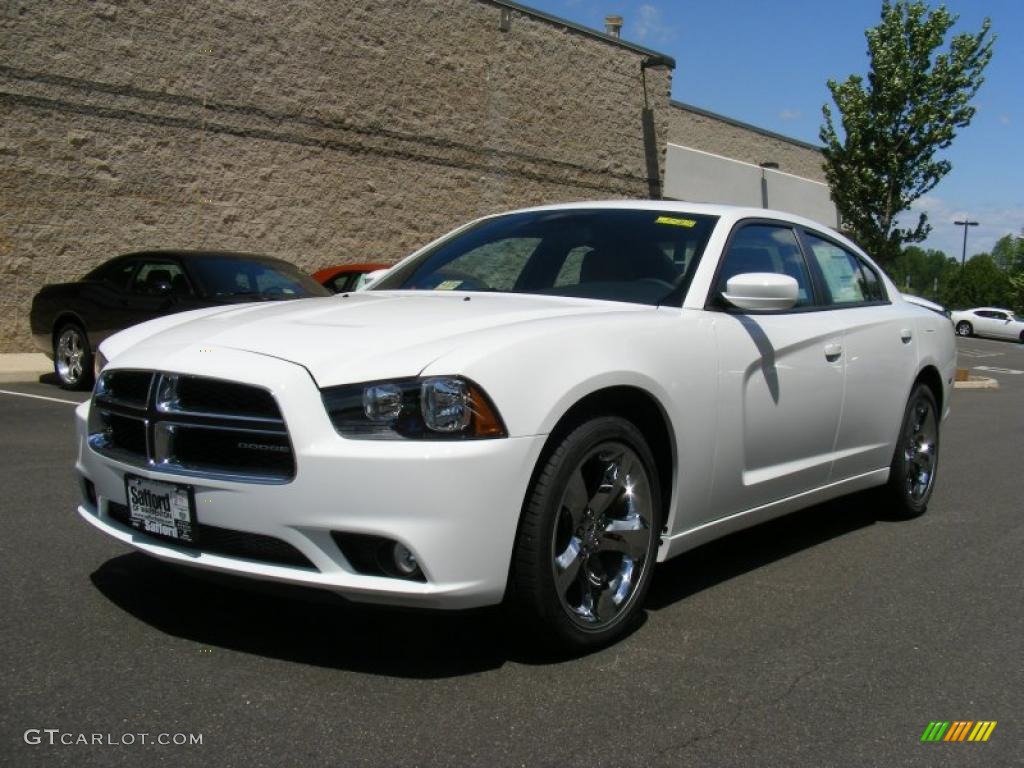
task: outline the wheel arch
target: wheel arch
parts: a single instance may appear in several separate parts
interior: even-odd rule
[[[527,496],[537,476],[554,450],[575,427],[597,416],[618,416],[632,422],[644,435],[655,461],[661,500],[661,523],[663,528],[668,525],[673,491],[676,485],[677,447],[671,419],[659,399],[646,389],[633,385],[611,385],[592,391],[576,400],[561,416],[551,430],[534,466],[527,489]]]
[[[928,364],[923,367],[916,377],[912,386],[911,391],[919,384],[923,383],[931,390],[936,402],[940,419],[943,412],[944,404],[944,390],[941,375],[938,370],[934,365]]]
[[[66,324],[73,323],[79,326],[82,330],[90,344],[90,348],[92,348],[92,339],[89,334],[84,321],[78,314],[70,310],[64,310],[57,315],[53,323],[51,330],[51,348],[55,346],[59,330]]]

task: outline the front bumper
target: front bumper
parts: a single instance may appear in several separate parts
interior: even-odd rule
[[[276,359],[229,349],[204,356],[181,354],[162,359],[161,370],[223,378],[268,387],[275,396],[289,429],[296,460],[296,478],[284,484],[262,484],[186,476],[135,466],[97,453],[88,445],[88,402],[76,409],[77,465],[83,491],[78,513],[97,529],[147,554],[175,563],[260,579],[330,589],[356,601],[437,608],[468,608],[502,601],[520,512],[530,476],[544,443],[544,435],[502,439],[457,441],[353,440],[340,437],[331,425],[314,382],[302,367]],[[179,545],[141,533],[110,516],[110,503],[125,505],[125,473],[194,486],[199,524],[276,538],[292,546],[309,560],[313,568],[294,567],[208,552]],[[405,544],[414,554],[424,573],[425,582],[360,573],[345,557],[331,536],[332,531],[379,536]],[[85,491],[85,479],[95,487],[95,504]]]

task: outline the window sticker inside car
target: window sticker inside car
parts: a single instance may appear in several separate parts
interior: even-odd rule
[[[436,286],[435,290],[454,290],[458,288],[463,282],[462,280],[447,280],[440,283]]]
[[[677,218],[666,216],[659,216],[655,221],[655,223],[691,228],[696,225],[696,221],[691,219]]]

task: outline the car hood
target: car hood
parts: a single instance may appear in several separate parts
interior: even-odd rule
[[[208,310],[178,316],[180,321],[172,325],[169,317],[155,321],[152,334],[145,323],[113,337],[103,350],[111,359],[129,351],[132,365],[159,365],[144,360],[164,360],[187,347],[224,348],[251,352],[294,362],[306,368],[320,386],[364,380],[417,375],[434,360],[465,345],[496,343],[501,334],[546,333],[556,323],[598,315],[616,315],[654,309],[648,306],[570,298],[514,294],[379,291],[324,298]]]

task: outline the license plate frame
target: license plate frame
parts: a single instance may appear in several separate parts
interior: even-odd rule
[[[130,525],[143,533],[176,543],[194,547],[198,542],[198,529],[194,488],[190,485],[150,479],[127,473],[124,478],[126,502],[128,508]]]

